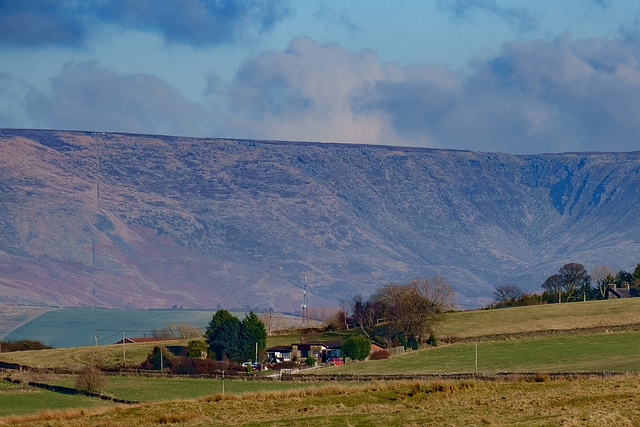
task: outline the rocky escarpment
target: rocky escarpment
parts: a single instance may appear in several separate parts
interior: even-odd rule
[[[99,133],[28,130],[0,130],[0,303],[128,308],[211,307],[299,309],[306,276],[312,306],[333,305],[355,293],[369,294],[382,284],[438,274],[453,283],[462,308],[487,303],[494,287],[508,282],[533,291],[565,262],[580,262],[588,268],[606,263],[617,269],[632,269],[640,259],[640,153],[580,153],[519,156],[504,154],[346,144],[248,141]]]

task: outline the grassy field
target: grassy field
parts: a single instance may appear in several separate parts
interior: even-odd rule
[[[160,330],[168,324],[187,323],[204,329],[213,316],[214,310],[117,310],[81,308],[61,309],[46,312],[11,332],[4,339],[18,341],[24,339],[37,340],[54,347],[71,347],[90,346],[95,344],[95,331],[98,330],[98,344],[111,344],[121,340],[123,329],[127,337],[134,337],[151,336],[154,330]],[[234,313],[234,315],[243,317],[245,313]]]
[[[12,414],[0,422],[25,425],[150,425],[161,423],[216,425],[439,425],[443,423],[453,425],[640,425],[640,381],[635,375],[624,378],[568,381],[496,383],[480,382],[464,385],[450,383],[442,385],[388,382],[381,384],[324,385],[317,383],[225,380],[225,398],[221,396],[222,380],[170,378],[110,377],[105,393],[122,399],[156,402],[132,407],[115,406],[96,399],[58,394],[5,383],[0,388],[0,416]],[[616,331],[619,326],[640,324],[640,298],[480,311],[448,313],[438,328],[438,337],[465,341],[408,353],[385,360],[363,362],[309,371],[318,374],[410,374],[467,373],[475,371],[477,337],[478,373],[488,375],[501,372],[619,372],[640,373],[640,331]],[[36,367],[58,367],[76,369],[86,364],[117,365],[122,363],[122,345],[105,345],[0,354],[0,360]],[[126,344],[127,365],[138,366],[158,343]],[[303,336],[305,341],[341,341],[353,330]],[[301,334],[269,336],[267,346],[286,345],[301,341]],[[44,377],[31,380],[73,386],[73,376],[45,378],[46,374],[28,374]],[[163,345],[186,345],[189,340],[167,341]],[[40,409],[62,410],[31,415]]]
[[[471,339],[475,337],[504,336],[523,334],[535,334],[544,331],[570,331],[586,328],[613,328],[623,325],[640,325],[640,298],[627,299],[511,308],[506,309],[448,313],[437,328],[437,333],[440,338],[445,340],[449,338]],[[117,365],[122,363],[122,345],[104,345],[99,347],[92,346],[46,350],[39,352],[0,353],[0,361],[17,363],[37,367],[57,367],[75,369],[87,364]],[[447,352],[459,352],[467,357],[471,352],[463,346],[428,352],[430,358],[442,353],[442,366],[449,371],[468,366],[469,362]],[[126,357],[128,366],[136,366],[143,362],[157,343],[126,344]],[[305,341],[341,341],[355,331],[338,331],[319,334],[309,334],[304,336]],[[288,345],[301,341],[301,334],[289,334],[268,336],[267,346]],[[602,349],[596,338],[579,338],[579,342],[590,342],[589,346],[585,346],[579,351],[596,359],[603,359],[591,353],[590,349]],[[501,366],[485,366],[486,369],[507,369],[511,366],[521,368],[525,363],[508,363]],[[494,344],[481,342],[480,348],[488,344],[487,351],[495,344],[499,348],[520,348],[498,341]],[[605,370],[614,361],[599,360],[594,364]],[[186,345],[187,340],[180,341],[166,341],[164,345]],[[524,350],[526,354],[536,354],[535,343],[534,348]],[[619,358],[618,354],[610,354],[608,358]],[[631,340],[634,335],[619,335]],[[614,366],[629,366],[623,361]],[[615,342],[606,348],[616,348]]]
[[[305,388],[316,388],[327,384],[323,382],[286,382],[266,380],[260,381],[250,381],[225,378],[225,380],[219,379],[197,378],[120,376],[107,376],[107,384],[101,393],[120,399],[144,402],[149,402],[192,399],[220,393],[233,394],[239,394],[263,391],[275,391]],[[31,373],[12,374],[12,378],[27,382],[31,381],[74,388],[75,377],[70,375]],[[26,389],[32,392],[36,390],[26,386],[13,384],[6,382],[0,382],[0,389],[9,387]]]
[[[86,365],[107,366],[121,366],[123,361],[123,346],[116,344],[111,345],[51,349],[43,350],[0,353],[0,361],[19,364],[37,368],[60,368],[72,370],[77,370]],[[189,340],[170,340],[161,342],[139,343],[131,343],[125,344],[124,357],[126,357],[126,365],[132,367],[138,367],[147,357],[151,352],[154,346],[160,345],[169,346],[186,346]]]
[[[304,336],[298,333],[296,334],[272,335],[267,337],[267,347],[289,345],[296,343],[300,343],[303,337],[306,343],[317,341],[326,342],[337,341],[342,342],[347,337],[352,335],[358,331],[353,330],[347,331],[333,331],[318,333],[304,334]]]
[[[565,304],[553,304],[500,309],[447,313],[443,322],[438,325],[436,329],[437,334],[441,339],[454,338],[470,338],[495,335],[507,335],[557,330],[564,331],[586,328],[600,328],[615,327],[625,325],[640,325],[640,298],[580,302]]]
[[[348,387],[338,385],[294,390],[250,393],[242,395],[214,395],[198,399],[124,407],[77,410],[0,418],[0,423],[28,426],[142,426],[162,424],[229,426],[267,426],[280,425],[303,426],[438,426],[442,425],[465,426],[477,425],[520,426],[628,426],[640,424],[640,389],[637,376],[624,378],[564,380],[541,382],[424,382],[387,382]]]
[[[612,372],[640,372],[640,332],[621,332],[606,334],[561,335],[483,342],[478,342],[478,372],[490,374],[501,372]],[[459,343],[429,349],[411,352],[384,360],[354,363],[318,370],[317,374],[386,374],[441,373],[467,373],[475,371],[475,343]]]
[[[111,406],[113,405],[102,400],[81,396],[65,395],[35,388],[20,384],[15,384],[3,381],[0,381],[0,416],[32,414],[38,412],[52,409],[63,410],[69,408],[87,408]],[[3,424],[0,417],[0,425]]]

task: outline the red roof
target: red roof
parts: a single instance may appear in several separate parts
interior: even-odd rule
[[[160,338],[152,337],[130,338],[128,337],[124,339],[126,343],[134,343],[153,342],[168,341],[173,340],[177,340],[177,338]],[[116,343],[117,344],[122,344],[122,340],[121,340]]]

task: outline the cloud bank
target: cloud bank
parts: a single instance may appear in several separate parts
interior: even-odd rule
[[[287,17],[290,12],[287,0],[238,0],[230,1],[208,0],[164,0],[160,2],[152,0],[96,0],[92,1],[60,0],[30,0],[26,1],[0,0],[0,44],[28,47],[55,45],[72,46],[82,46],[100,28],[106,25],[114,25],[123,29],[136,29],[160,34],[166,41],[201,46],[250,39],[272,28],[278,21]]]
[[[436,64],[405,66],[383,62],[374,50],[351,52],[334,43],[322,44],[306,37],[293,39],[286,50],[266,50],[243,63],[231,81],[224,81],[212,74],[203,78],[208,86],[202,102],[190,100],[158,77],[139,73],[122,75],[95,61],[67,64],[45,90],[30,87],[14,76],[0,74],[0,97],[3,105],[12,107],[0,109],[0,119],[21,116],[28,127],[175,134],[197,136],[385,144],[522,153],[603,150],[637,150],[640,130],[640,46],[634,36],[618,40],[560,38],[553,41],[522,41],[506,43],[499,54],[486,60],[478,60],[466,75]]]
[[[267,51],[245,63],[232,83],[231,96],[232,128],[243,129],[252,137],[259,137],[329,141],[353,141],[384,144],[401,144],[523,153],[547,151],[596,150],[604,146],[614,150],[637,150],[640,122],[636,113],[640,104],[640,55],[635,40],[569,40],[514,42],[505,44],[500,54],[488,60],[477,62],[468,75],[459,74],[438,65],[426,65],[407,67],[382,63],[373,50],[351,53],[334,44],[321,45],[305,37],[293,41],[286,51]]]

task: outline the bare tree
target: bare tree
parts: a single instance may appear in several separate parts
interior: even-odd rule
[[[606,298],[608,292],[611,286],[615,281],[616,277],[616,273],[610,266],[606,265],[603,265],[595,267],[591,270],[591,277],[595,280],[597,288],[602,298]]]
[[[177,324],[169,323],[163,328],[159,330],[154,330],[153,333],[154,338],[183,338],[181,339],[197,338],[202,336],[204,332],[203,328],[201,328],[185,323],[181,323]]]
[[[108,381],[103,372],[97,367],[89,365],[85,365],[77,374],[75,380],[75,389],[91,392],[98,392],[107,387]]]
[[[510,284],[507,284],[497,287],[493,294],[494,298],[498,302],[503,302],[514,301],[520,299],[524,294],[522,290],[518,287]]]
[[[352,318],[355,323],[368,338],[370,338],[377,321],[382,315],[382,307],[379,302],[371,299],[365,301],[361,294],[355,294],[350,302],[350,307]]]
[[[376,292],[372,299],[380,303],[383,308],[392,331],[401,334],[406,341],[413,337],[419,342],[432,331],[432,327],[443,312],[453,307],[453,289],[440,276],[426,279],[415,279],[406,284],[390,284],[383,287]]]

